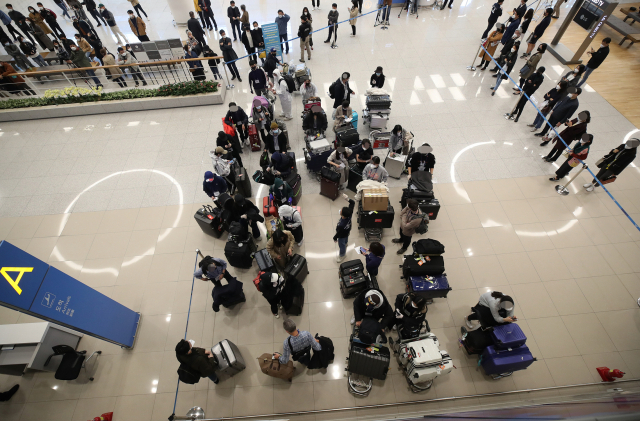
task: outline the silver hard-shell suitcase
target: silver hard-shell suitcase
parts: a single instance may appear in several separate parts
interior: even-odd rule
[[[218,360],[219,370],[222,373],[232,376],[240,372],[246,368],[245,362],[237,346],[228,340],[225,339],[213,346],[211,350]]]

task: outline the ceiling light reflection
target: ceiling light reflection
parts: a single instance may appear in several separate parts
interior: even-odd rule
[[[450,168],[450,177],[453,183],[457,182],[456,181],[455,172],[455,165],[460,156],[465,152],[473,148],[481,145],[494,144],[496,143],[495,140],[492,140],[487,142],[478,142],[467,146],[462,149],[456,153],[452,160]],[[461,197],[469,197],[466,193],[459,188],[455,183],[454,186],[459,193]],[[465,194],[461,194],[462,191]]]
[[[450,76],[453,81],[455,85],[460,87],[465,85],[465,81],[463,77],[458,73],[453,73],[455,74],[450,74]]]
[[[461,91],[458,87],[448,87],[449,90],[452,95],[453,99],[457,101],[465,101],[466,99],[462,92]]]
[[[414,89],[419,90],[424,90],[425,88],[425,87],[421,80],[419,76],[416,76],[414,80]]]
[[[437,90],[438,89],[427,89],[426,91],[430,99],[433,103],[440,103],[444,102],[443,98],[441,96]]]
[[[430,77],[432,80],[436,88],[446,88],[446,84],[443,79],[439,74],[434,74],[436,75],[430,75]]]

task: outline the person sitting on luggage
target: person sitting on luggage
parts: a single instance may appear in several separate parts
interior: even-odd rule
[[[265,299],[270,303],[271,311],[275,318],[279,318],[278,308],[282,308],[282,303],[285,286],[285,280],[283,276],[276,272],[275,273],[269,272],[265,272],[260,275],[260,281],[259,283],[260,291]]]
[[[410,180],[412,172],[421,171],[428,171],[433,174],[435,163],[435,156],[431,153],[433,149],[429,144],[425,143],[416,149],[418,150],[411,156],[411,163],[407,167],[408,173],[408,177]]]
[[[216,286],[221,285],[222,278],[226,279],[227,282],[231,282],[233,278],[227,270],[227,262],[222,259],[209,256],[207,256],[198,263],[198,269],[195,271],[193,276],[204,281],[211,281]]]
[[[228,187],[225,179],[217,175],[210,171],[206,171],[204,175],[203,190],[214,202],[218,196],[228,191]]]
[[[375,71],[372,75],[370,79],[370,84],[372,88],[382,88],[384,85],[385,80],[385,76],[383,73],[383,68],[380,66],[378,66]]]
[[[285,179],[290,175],[293,169],[293,164],[289,156],[286,151],[277,151],[272,154],[271,159],[271,166],[267,168],[267,171],[271,171],[275,175],[280,178]]]
[[[341,176],[340,180],[341,184],[339,188],[341,190],[347,187],[348,183],[349,168],[348,157],[352,155],[352,151],[350,148],[342,146],[340,143],[336,142],[335,146],[335,150],[330,154],[327,160],[327,163],[333,166],[336,172],[338,172]]]
[[[333,238],[334,242],[337,242],[339,247],[339,253],[337,258],[337,262],[342,262],[346,255],[346,251],[348,240],[352,226],[352,218],[355,201],[351,199],[345,194],[341,196],[350,203],[348,207],[343,207],[340,212],[340,218],[336,227],[336,233]]]
[[[373,180],[382,183],[386,183],[388,179],[388,172],[384,167],[380,165],[380,158],[377,156],[373,156],[370,163],[366,165],[363,171],[362,176],[363,181],[366,180]]]
[[[229,191],[234,191],[235,174],[231,167],[231,161],[224,158],[225,153],[225,149],[219,146],[213,151],[210,151],[210,157],[212,158],[213,166],[214,171],[220,176],[224,178],[228,185]]]
[[[373,155],[373,151],[371,147],[371,143],[368,139],[363,141],[362,142],[361,149],[356,154],[356,163],[361,172],[367,165],[371,163]]]
[[[345,124],[345,118],[352,118],[352,114],[353,112],[349,101],[345,100],[341,105],[336,108],[334,120],[335,120],[334,127],[334,132],[336,128]],[[346,123],[349,124],[351,123]]]
[[[275,206],[279,207],[285,204],[290,204],[293,199],[293,190],[286,181],[284,181],[280,178],[276,178],[274,184],[270,188],[269,193],[273,200]]]
[[[514,303],[513,298],[498,291],[490,291],[481,295],[477,305],[471,309],[474,311],[469,315],[464,317],[465,324],[470,332],[481,327],[488,327],[513,322],[517,320],[514,314]],[[471,320],[476,320],[480,323],[475,327]]]
[[[426,299],[410,292],[410,293],[397,294],[395,302],[395,314],[394,328],[401,330],[401,327],[406,323],[407,327],[415,328],[419,329],[426,318],[427,308]]]
[[[216,140],[216,145],[223,148],[226,156],[229,156],[229,154],[238,161],[239,166],[243,168],[243,164],[240,156],[239,151],[241,147],[239,143],[235,142],[236,139],[233,136],[229,135],[223,131],[219,131],[218,136]]]
[[[267,107],[263,106],[260,99],[254,99],[253,104],[253,121],[257,131],[259,131],[262,141],[266,145],[267,132],[268,132],[271,126],[270,119],[274,117],[270,113]]]
[[[248,117],[244,110],[240,107],[234,102],[229,102],[229,110],[225,117],[225,123],[233,127],[235,127],[243,143],[246,142],[247,145],[249,145],[248,138]]]
[[[392,240],[393,243],[401,243],[402,247],[396,253],[402,255],[407,249],[411,243],[412,236],[424,219],[428,224],[428,219],[425,218],[420,209],[417,201],[413,199],[407,199],[407,205],[401,212],[401,216],[400,237]]]
[[[292,207],[288,205],[283,205],[278,208],[278,214],[280,218],[283,222],[285,229],[289,230],[293,235],[298,247],[302,245],[304,237],[303,236],[302,221],[300,213]]]
[[[261,241],[261,234],[257,224],[257,222],[264,222],[264,218],[260,214],[259,209],[249,200],[247,200],[242,194],[236,194],[234,197],[233,210],[231,220],[239,222],[242,220],[248,221],[248,223],[251,227],[253,236],[256,241]]]
[[[381,290],[375,289],[371,289],[363,291],[355,297],[353,304],[354,315],[351,319],[351,325],[361,326],[364,317],[370,317],[380,322],[381,330],[380,334],[384,335],[384,328],[391,328],[394,318],[394,312],[391,306]],[[382,343],[386,343],[386,338],[383,337]]]
[[[404,147],[409,145],[409,141],[413,136],[399,125],[396,125],[393,129],[390,136],[389,145],[389,151],[398,154],[402,154]]]
[[[202,378],[206,377],[210,379],[214,384],[218,384],[219,380],[215,372],[218,366],[213,354],[210,350],[193,346],[195,345],[195,341],[182,339],[175,347],[176,357],[178,361],[188,367],[190,372],[194,373]]]
[[[379,267],[385,255],[385,246],[378,242],[371,242],[369,249],[363,248],[363,253],[365,256],[367,273],[371,276],[377,277]]]
[[[279,128],[278,124],[275,121],[271,123],[271,129],[264,140],[265,144],[265,150],[267,150],[272,154],[279,151],[287,151],[287,139],[285,134]],[[274,140],[277,139],[277,141]]]
[[[293,253],[293,246],[295,243],[295,239],[290,231],[277,229],[273,234],[267,243],[266,248],[276,264],[276,266],[282,269],[286,268]]]
[[[322,107],[316,105],[311,108],[311,112],[307,113],[303,121],[303,129],[307,133],[311,134],[322,133],[327,129],[328,125],[326,117]]]
[[[281,364],[287,364],[290,358],[305,365],[305,366],[309,364],[311,357],[311,349],[315,352],[321,351],[322,349],[318,339],[313,338],[310,332],[298,330],[294,321],[290,319],[285,319],[283,322],[284,329],[290,336],[285,339],[283,343],[283,353],[273,353],[274,357],[279,359]]]

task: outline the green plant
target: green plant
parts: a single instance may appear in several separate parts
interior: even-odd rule
[[[129,89],[120,91],[105,93],[100,90],[91,90],[84,88],[67,88],[60,90],[50,90],[46,92],[44,97],[36,98],[11,99],[0,101],[0,109],[15,109],[37,107],[52,105],[84,103],[157,97],[195,95],[203,93],[213,93],[218,91],[218,82],[212,81],[191,81],[172,84],[164,85],[156,89]]]

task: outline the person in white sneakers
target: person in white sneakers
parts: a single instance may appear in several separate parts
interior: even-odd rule
[[[300,213],[295,209],[288,205],[283,205],[278,208],[278,214],[282,220],[286,229],[292,233],[298,247],[302,245],[304,238],[302,226],[302,221]]]
[[[292,97],[290,92],[289,92],[287,83],[282,76],[279,69],[273,70],[274,84],[275,89],[273,89],[273,93],[277,94],[282,108],[282,113],[279,115],[286,120],[292,120]]]
[[[635,158],[637,153],[637,149],[640,144],[640,139],[636,138],[632,138],[625,143],[620,145],[611,151],[597,162],[596,166],[600,169],[591,183],[584,184],[583,186],[588,192],[592,191],[603,183],[607,184],[614,181],[617,177]]]
[[[501,324],[515,322],[517,319],[514,313],[514,303],[513,298],[498,291],[490,291],[481,295],[477,305],[471,309],[475,311],[469,315],[464,317],[465,325],[469,331],[476,330],[481,326],[485,327],[494,326]],[[478,326],[472,323],[473,320],[479,321]]]

